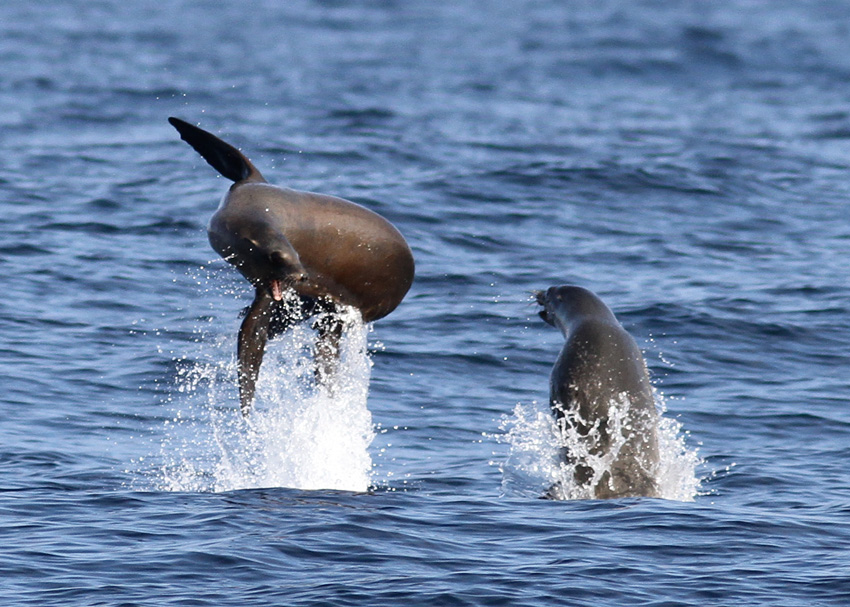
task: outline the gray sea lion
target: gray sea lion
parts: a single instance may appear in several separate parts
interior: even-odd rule
[[[210,244],[224,259],[235,266],[256,288],[255,297],[240,327],[237,349],[240,403],[244,415],[250,411],[267,340],[297,321],[327,311],[316,324],[320,336],[316,351],[318,379],[327,379],[332,372],[343,327],[341,321],[333,315],[339,305],[356,307],[366,323],[382,318],[396,308],[411,286],[414,275],[414,261],[410,248],[398,230],[383,217],[357,204],[335,197],[272,186],[240,151],[210,133],[172,116],[169,121],[186,141],[215,169],[234,182],[209,222],[208,233]],[[298,301],[294,305],[283,296],[287,289],[295,290]]]
[[[550,406],[562,431],[577,434],[581,448],[565,454],[566,461],[575,467],[575,481],[589,488],[597,499],[633,496],[658,496],[657,471],[659,457],[657,432],[658,416],[644,358],[636,342],[622,327],[606,304],[589,290],[576,286],[559,286],[535,293],[543,320],[561,330],[566,341],[552,371],[550,379]],[[591,458],[597,463],[604,461],[604,474],[589,464]]]

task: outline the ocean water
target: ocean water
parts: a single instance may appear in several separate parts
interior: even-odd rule
[[[850,83],[850,4],[833,0],[427,2],[423,0],[202,2],[191,0],[26,3],[8,0],[0,4],[0,387],[0,602],[4,605],[133,605],[702,606],[706,605],[839,606],[850,604]],[[311,383],[309,326],[274,341],[261,373],[256,412],[246,421],[238,414],[234,338],[251,289],[208,245],[204,226],[229,184],[187,146],[165,120],[173,115],[201,125],[242,149],[272,183],[346,197],[386,216],[407,237],[417,262],[417,280],[398,310],[369,327],[350,317],[339,387],[330,393]],[[548,376],[563,338],[537,317],[532,291],[569,282],[598,292],[643,348],[662,412],[663,499],[539,499],[560,470],[553,455],[560,446],[547,410]]]

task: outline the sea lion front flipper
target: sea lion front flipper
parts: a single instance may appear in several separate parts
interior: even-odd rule
[[[177,129],[182,139],[190,145],[214,168],[225,177],[235,182],[251,178],[252,180],[265,181],[261,174],[253,165],[247,157],[236,148],[208,132],[180,119],[173,117],[168,117],[169,123]]]
[[[271,315],[272,298],[265,288],[257,288],[254,300],[248,310],[239,330],[237,349],[240,404],[243,415],[248,416],[254,397],[256,382],[264,354],[265,346],[268,338]]]

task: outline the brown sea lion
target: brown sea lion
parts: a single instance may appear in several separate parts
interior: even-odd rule
[[[271,185],[240,151],[210,133],[172,116],[169,121],[186,141],[215,169],[234,182],[209,222],[208,233],[210,244],[224,259],[235,266],[257,289],[240,329],[238,339],[238,367],[240,403],[244,415],[250,411],[267,340],[293,323],[320,312],[329,312],[315,325],[320,335],[316,350],[318,378],[325,379],[332,373],[343,323],[333,315],[339,305],[356,307],[366,323],[382,318],[398,307],[411,285],[414,275],[414,261],[410,248],[398,230],[383,217],[355,203],[332,196],[298,191]],[[295,290],[300,305],[285,305],[284,294],[287,289]]]

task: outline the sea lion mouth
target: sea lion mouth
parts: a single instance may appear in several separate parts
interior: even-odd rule
[[[533,292],[533,296],[538,304],[544,307],[538,313],[541,319],[548,324],[554,326],[554,323],[549,314],[547,310],[547,291],[538,290]]]
[[[297,272],[291,275],[280,278],[270,278],[267,283],[267,288],[274,301],[282,301],[285,289],[296,287],[297,285],[306,283],[308,277],[306,273],[301,272]]]
[[[282,301],[283,297],[283,281],[278,279],[272,279],[269,285],[272,297],[276,301]]]

